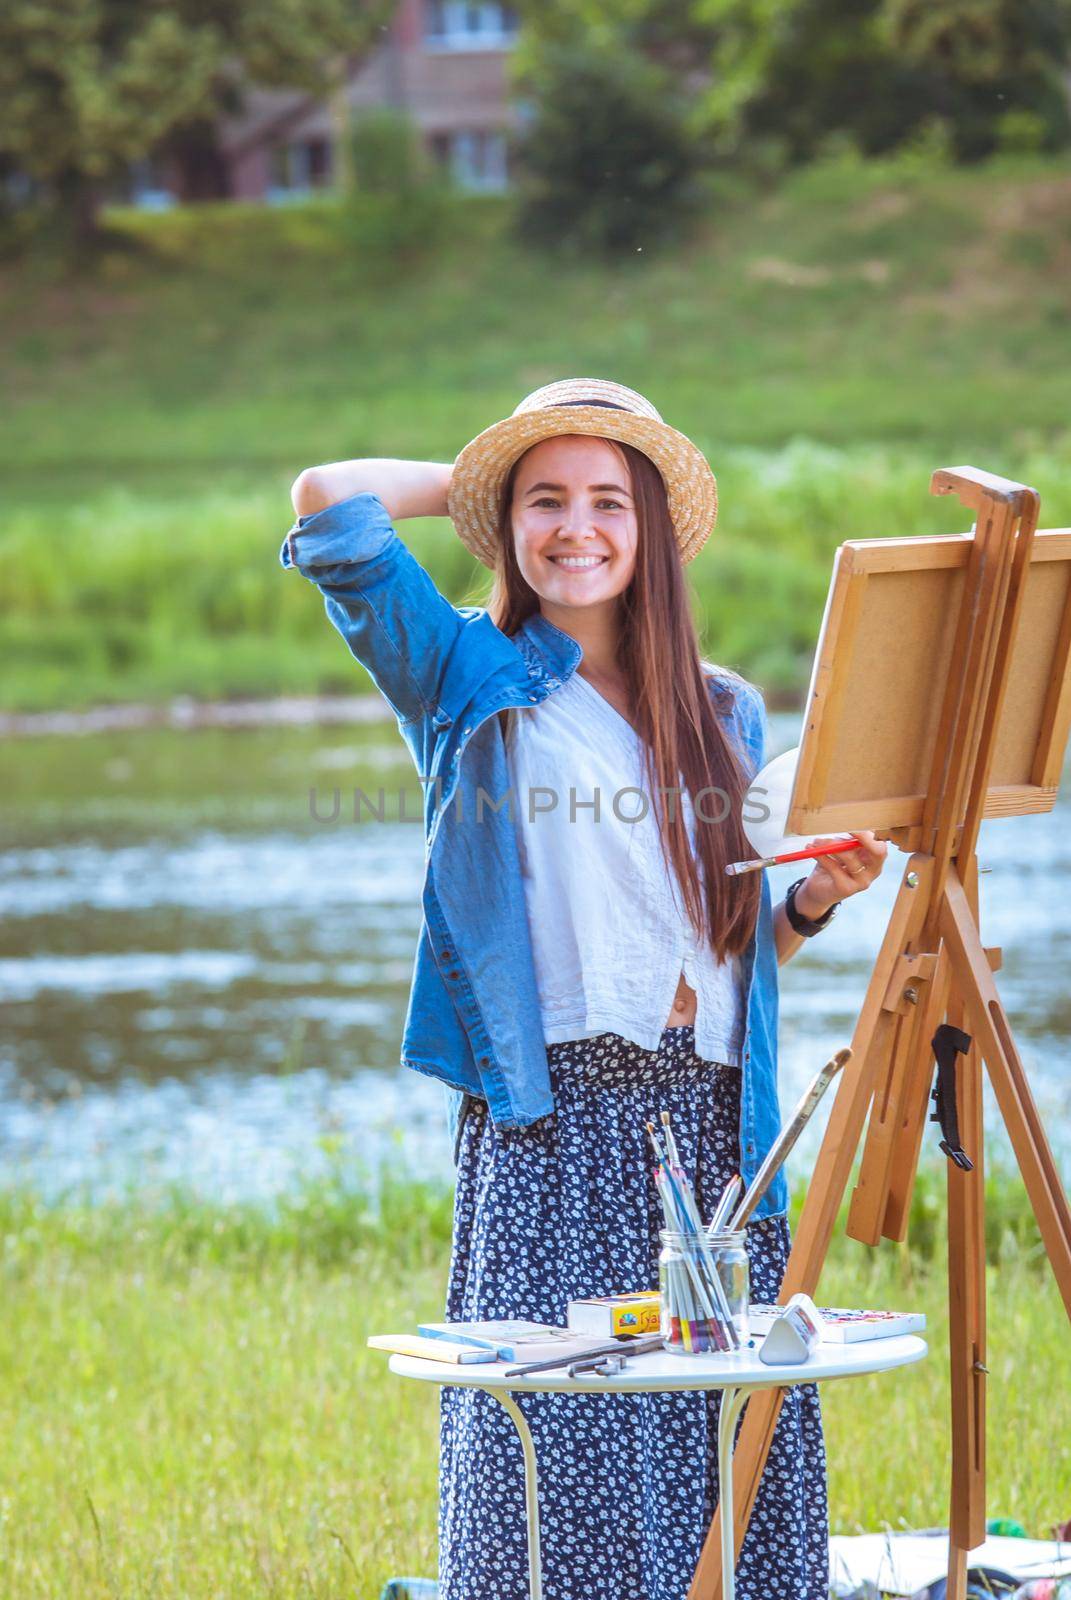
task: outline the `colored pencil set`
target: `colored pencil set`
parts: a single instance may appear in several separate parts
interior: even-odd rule
[[[692,1188],[680,1163],[668,1112],[661,1112],[662,1134],[652,1121],[646,1124],[655,1157],[655,1182],[663,1210],[666,1232],[679,1236],[679,1248],[664,1249],[660,1266],[660,1287],[662,1298],[662,1333],[667,1346],[690,1353],[712,1351],[727,1353],[739,1349],[742,1341],[735,1326],[716,1261],[715,1248],[701,1221]],[[734,1197],[740,1187],[738,1178],[729,1186]],[[728,1205],[721,1204],[718,1213],[728,1211]]]

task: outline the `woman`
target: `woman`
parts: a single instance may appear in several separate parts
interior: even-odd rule
[[[537,391],[467,446],[454,465],[362,460],[306,470],[294,486],[295,523],[280,555],[321,587],[330,618],[392,704],[427,787],[424,913],[401,1060],[448,1085],[458,1173],[446,1315],[451,1321],[515,1316],[562,1325],[570,1298],[649,1288],[656,1280],[659,1216],[644,1123],[666,1108],[705,1216],[735,1172],[750,1178],[776,1136],[777,967],[880,873],[887,848],[862,831],[856,850],[820,859],[774,911],[765,875],[726,876],[725,863],[752,854],[740,825],[749,782],[762,762],[765,720],[761,694],[733,672],[701,661],[682,569],[708,538],[717,510],[715,479],[700,451],[632,390],[600,380],[564,380]],[[716,1449],[718,1394],[525,1396],[521,1400],[540,1460],[544,1585],[549,1600],[612,1594],[631,1600],[684,1600],[718,1495]],[[442,1389],[439,1535],[441,1600],[521,1600],[527,1591],[522,1459],[511,1421],[489,1395],[455,1386]],[[823,1600],[828,1592],[825,1462],[816,1388],[789,1390],[739,1560],[738,1595]],[[448,511],[462,540],[496,575],[487,608],[449,605],[396,535],[393,520]],[[775,1300],[790,1247],[782,1173],[747,1228],[754,1299]]]

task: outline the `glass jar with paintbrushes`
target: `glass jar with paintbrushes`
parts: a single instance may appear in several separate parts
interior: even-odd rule
[[[660,1235],[659,1284],[663,1346],[672,1353],[732,1353],[747,1344],[749,1278],[744,1226],[794,1146],[833,1078],[851,1056],[850,1049],[840,1050],[815,1077],[741,1199],[742,1181],[738,1175],[729,1181],[707,1226],[701,1221],[692,1186],[681,1163],[668,1112],[661,1112],[661,1130],[651,1121],[646,1125],[655,1155],[655,1180],[666,1224]]]
[[[661,1112],[661,1134],[653,1122],[646,1123],[655,1156],[655,1180],[666,1226],[661,1235],[662,1250],[659,1261],[661,1328],[664,1347],[671,1352],[695,1354],[715,1351],[727,1355],[741,1348],[744,1340],[733,1318],[710,1239],[700,1219],[692,1186],[681,1163],[668,1113]]]
[[[664,1349],[682,1353],[724,1352],[743,1347],[747,1340],[748,1296],[748,1260],[743,1233],[735,1235],[722,1234],[709,1239],[710,1279],[693,1236],[668,1229],[660,1232],[659,1285],[661,1308],[661,1331]]]

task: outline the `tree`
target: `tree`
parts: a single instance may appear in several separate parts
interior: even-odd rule
[[[104,186],[132,161],[153,153],[165,140],[205,127],[225,107],[233,110],[244,84],[289,85],[327,93],[340,56],[360,51],[392,10],[389,0],[218,0],[178,0],[140,5],[127,0],[7,0],[0,12],[0,161],[35,181],[47,206],[67,220],[79,240],[86,241],[95,231],[97,206]]]
[[[670,69],[688,126],[718,160],[746,160],[756,143],[771,142],[791,160],[809,160],[831,133],[848,134],[866,155],[895,149],[936,118],[945,126],[953,153],[964,161],[986,155],[1002,142],[1005,128],[1032,120],[1044,145],[1056,149],[1070,140],[1067,76],[1071,55],[1071,0],[620,0],[611,8],[602,0],[562,0],[550,7],[537,0],[522,0],[528,54],[534,59],[547,45],[639,54]]]
[[[605,254],[654,248],[676,235],[698,198],[696,149],[671,74],[639,53],[551,43],[542,48],[525,69],[537,94],[537,109],[518,150],[521,172],[519,188],[521,233],[534,241],[572,250],[595,250]]]
[[[928,106],[925,86],[914,68],[904,64],[890,48],[881,28],[881,0],[731,0],[723,8],[724,31],[716,53],[715,76],[705,101],[708,122],[719,151],[730,158],[745,157],[756,143],[772,140],[791,162],[810,159],[830,133],[848,133],[864,152],[871,154],[900,145],[925,116]]]
[[[986,155],[1000,144],[1003,117],[1027,112],[1041,120],[1045,143],[1055,149],[1070,137],[1066,75],[1071,53],[1071,0],[710,0],[706,15],[719,14],[706,107],[708,124],[721,150],[742,155],[756,138],[779,140],[791,160],[808,160],[830,133],[847,133],[865,154],[879,154],[897,148],[935,118],[945,125],[953,154],[964,161]]]
[[[935,111],[949,123],[956,151],[964,160],[986,155],[996,148],[1006,119],[1028,114],[1038,122],[1042,142],[1052,149],[1066,143],[1071,135],[1067,75],[1071,54],[1071,3],[1067,0],[884,0],[883,27],[892,50],[902,57],[929,86]]]

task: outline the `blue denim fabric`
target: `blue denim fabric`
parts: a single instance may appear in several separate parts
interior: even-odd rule
[[[496,1125],[523,1127],[554,1111],[515,831],[504,801],[510,784],[499,710],[539,703],[569,679],[583,655],[578,642],[537,613],[511,639],[494,624],[483,607],[452,605],[398,536],[380,497],[366,491],[294,523],[284,539],[279,561],[314,582],[324,596],[327,615],[393,709],[424,786],[426,853],[422,921],[402,1042],[401,1062],[444,1083],[455,1149],[469,1095],[485,1099]],[[764,874],[759,919],[742,964],[748,997],[743,1055],[740,1136],[742,1177],[748,1183],[780,1131],[777,1085],[778,976],[770,890]],[[766,722],[763,695],[743,679],[719,667],[709,678],[711,693],[752,778],[763,762]],[[756,1217],[785,1214],[788,1196],[782,1171],[755,1212]]]

